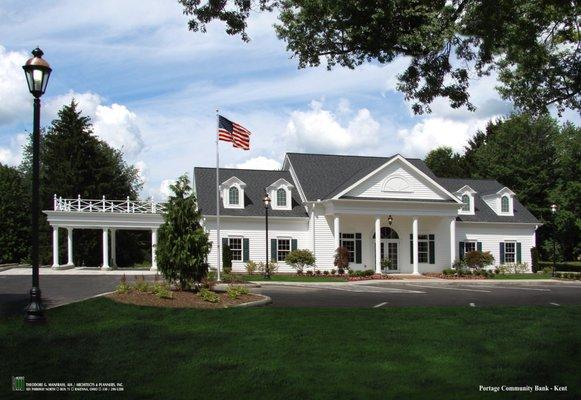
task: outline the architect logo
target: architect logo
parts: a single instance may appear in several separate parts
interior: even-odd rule
[[[15,377],[13,375],[12,380],[12,390],[15,391],[25,391],[25,377],[21,376]]]

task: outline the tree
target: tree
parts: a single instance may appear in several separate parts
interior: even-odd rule
[[[297,249],[289,252],[285,259],[286,262],[291,265],[292,268],[296,269],[298,273],[302,273],[305,266],[314,266],[316,261],[315,257],[311,251],[307,249]]]
[[[349,253],[347,248],[343,247],[338,247],[335,254],[334,261],[334,266],[336,266],[338,270],[339,275],[343,275],[346,269],[348,269],[349,265]]]
[[[207,274],[208,268],[206,260],[211,248],[208,235],[200,224],[201,214],[197,207],[197,199],[190,186],[188,176],[185,174],[177,179],[176,183],[170,186],[174,194],[169,197],[164,218],[164,222],[159,229],[159,239],[156,252],[160,271],[168,281],[179,284],[183,290],[199,284]]]
[[[299,67],[318,66],[325,59],[329,70],[336,65],[354,68],[366,62],[390,63],[398,56],[408,57],[411,63],[399,77],[398,89],[404,92],[406,99],[414,101],[413,110],[417,113],[429,112],[431,102],[437,97],[446,97],[454,108],[465,106],[471,110],[475,109],[469,99],[468,90],[471,74],[481,77],[497,70],[501,85],[498,89],[502,97],[513,101],[517,108],[536,114],[544,113],[550,105],[556,105],[561,112],[564,108],[579,109],[581,104],[581,52],[577,2],[553,0],[508,0],[486,1],[454,0],[397,0],[388,2],[376,0],[266,0],[246,1],[180,0],[184,14],[191,16],[188,25],[190,30],[205,32],[208,22],[219,20],[226,23],[226,32],[231,35],[240,34],[244,41],[248,41],[247,24],[251,11],[277,12],[279,21],[275,28],[278,37],[287,42],[287,48],[298,60]]]
[[[231,272],[232,268],[232,251],[229,245],[228,246],[227,244],[222,246],[222,263],[224,272],[228,274]]]
[[[0,164],[0,263],[19,262],[27,258],[29,254],[30,232],[30,200],[28,188],[25,188],[26,181],[22,175],[17,169]]]
[[[454,152],[452,148],[447,146],[441,146],[429,152],[425,159],[425,163],[436,176],[444,178],[459,178],[468,176],[468,174],[465,170],[463,157],[459,154]]]
[[[77,109],[77,104],[73,99],[70,104],[65,106],[58,112],[58,116],[42,134],[40,150],[41,157],[40,186],[41,203],[42,209],[52,209],[54,194],[63,197],[74,198],[80,195],[85,198],[98,199],[103,196],[114,199],[136,198],[142,184],[136,168],[126,163],[121,152],[112,148],[94,135],[90,118],[82,115],[82,111]],[[82,230],[75,230],[75,265],[97,265],[101,264],[101,235],[98,231]],[[118,236],[119,260],[130,263],[144,259],[146,255],[139,247],[138,241],[150,240],[142,237],[146,232],[135,234],[121,231]],[[51,230],[45,215],[41,214],[40,234],[41,238],[41,259],[45,262],[50,261],[51,247]],[[25,148],[21,169],[30,180],[31,162],[31,147],[30,142]],[[63,249],[67,241],[61,240]]]

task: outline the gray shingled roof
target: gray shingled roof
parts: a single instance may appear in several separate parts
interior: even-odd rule
[[[330,198],[356,182],[394,157],[377,157],[292,153],[287,153],[288,160],[290,161],[308,201]],[[463,215],[458,217],[458,221],[489,222],[537,223],[539,222],[515,197],[514,202],[514,216],[498,216],[479,196],[495,193],[505,186],[494,180],[455,179],[437,178],[421,159],[405,158],[413,165],[440,184],[444,188],[453,193],[467,184],[478,193],[475,197],[475,216]],[[288,171],[276,171],[233,169],[220,169],[220,181],[223,182],[234,175],[247,184],[245,191],[245,209],[221,209],[222,215],[259,216],[264,215],[263,198],[265,188],[281,177],[296,185]],[[215,168],[195,168],[196,187],[199,205],[204,215],[215,215]],[[289,211],[272,210],[271,215],[278,216],[307,217],[296,190],[293,190],[293,209]]]
[[[449,191],[453,193],[466,185],[470,186],[473,190],[477,192],[475,196],[475,215],[459,215],[457,220],[461,221],[476,222],[502,222],[525,223],[538,223],[537,217],[533,216],[515,197],[513,203],[514,207],[513,216],[500,216],[486,204],[480,196],[482,196],[496,193],[505,186],[494,180],[457,179],[447,178],[436,178],[437,182]]]
[[[265,189],[274,182],[281,178],[285,179],[296,187],[289,171],[254,170],[244,169],[230,169],[220,168],[220,183],[221,183],[234,176],[246,183],[245,191],[245,205],[244,209],[232,209],[224,208],[221,203],[220,211],[221,215],[242,216],[264,216],[265,212],[264,207],[263,200],[265,193]],[[216,168],[209,168],[197,167],[194,169],[195,177],[195,186],[198,199],[198,205],[203,215],[216,215]],[[301,204],[300,198],[296,190],[292,190],[292,210],[287,211],[279,210],[269,210],[269,215],[274,216],[297,217],[307,217],[305,209]]]

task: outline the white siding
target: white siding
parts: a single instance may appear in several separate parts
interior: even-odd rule
[[[515,241],[521,243],[521,259],[523,263],[526,262],[531,268],[531,248],[535,246],[535,228],[533,225],[527,226],[517,226],[506,224],[465,223],[457,222],[456,226],[457,252],[458,257],[458,244],[460,241],[475,240],[482,242],[482,250],[491,252],[495,260],[495,265],[500,264],[500,243],[506,241]]]
[[[221,227],[220,236],[222,238],[233,236],[248,238],[250,247],[249,252],[249,259],[258,262],[264,262],[266,255],[265,221],[261,218],[220,218]],[[308,228],[308,217],[303,220],[293,220],[269,219],[269,234],[268,253],[270,259],[270,239],[281,237],[289,237],[297,240],[298,249],[309,248],[311,241]],[[210,242],[216,243],[216,223],[214,218],[208,218],[205,224],[205,228],[210,234]],[[216,268],[217,264],[217,246],[213,246],[208,258],[208,262],[212,268]],[[233,272],[245,272],[245,263],[242,261],[233,261]],[[279,262],[279,272],[293,272],[296,271],[284,263]]]
[[[315,207],[315,232],[316,238],[315,253],[317,268],[322,270],[326,269],[329,270],[333,268],[335,250],[334,245],[333,216],[325,216],[321,207]]]
[[[409,167],[404,165],[400,162],[396,161],[374,175],[364,182],[347,193],[346,196],[365,197],[420,199],[447,199],[448,197],[418,174]],[[384,184],[392,178],[398,178],[399,184],[405,181],[405,185],[397,190],[384,191]]]

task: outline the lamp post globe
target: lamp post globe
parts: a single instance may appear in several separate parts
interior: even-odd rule
[[[40,98],[45,92],[52,69],[48,63],[42,57],[44,53],[41,49],[37,47],[32,52],[33,57],[27,60],[23,68],[30,93],[34,96],[34,100],[32,154],[32,193],[31,216],[31,252],[32,278],[32,287],[30,290],[30,299],[26,309],[25,321],[33,323],[44,322],[45,319],[41,297],[41,292],[39,282],[39,242],[40,186],[39,177],[40,161],[39,157],[40,137]]]
[[[265,246],[266,250],[265,253],[265,279],[270,279],[270,272],[268,258],[269,255],[268,246],[269,239],[268,234],[268,211],[271,201],[271,199],[267,193],[263,199],[263,200],[265,207],[265,241],[266,239]]]
[[[552,276],[555,277],[556,271],[556,238],[557,240],[556,233],[556,225],[553,217],[553,261]],[[555,204],[550,205],[551,213],[552,213],[554,217],[559,207]]]

